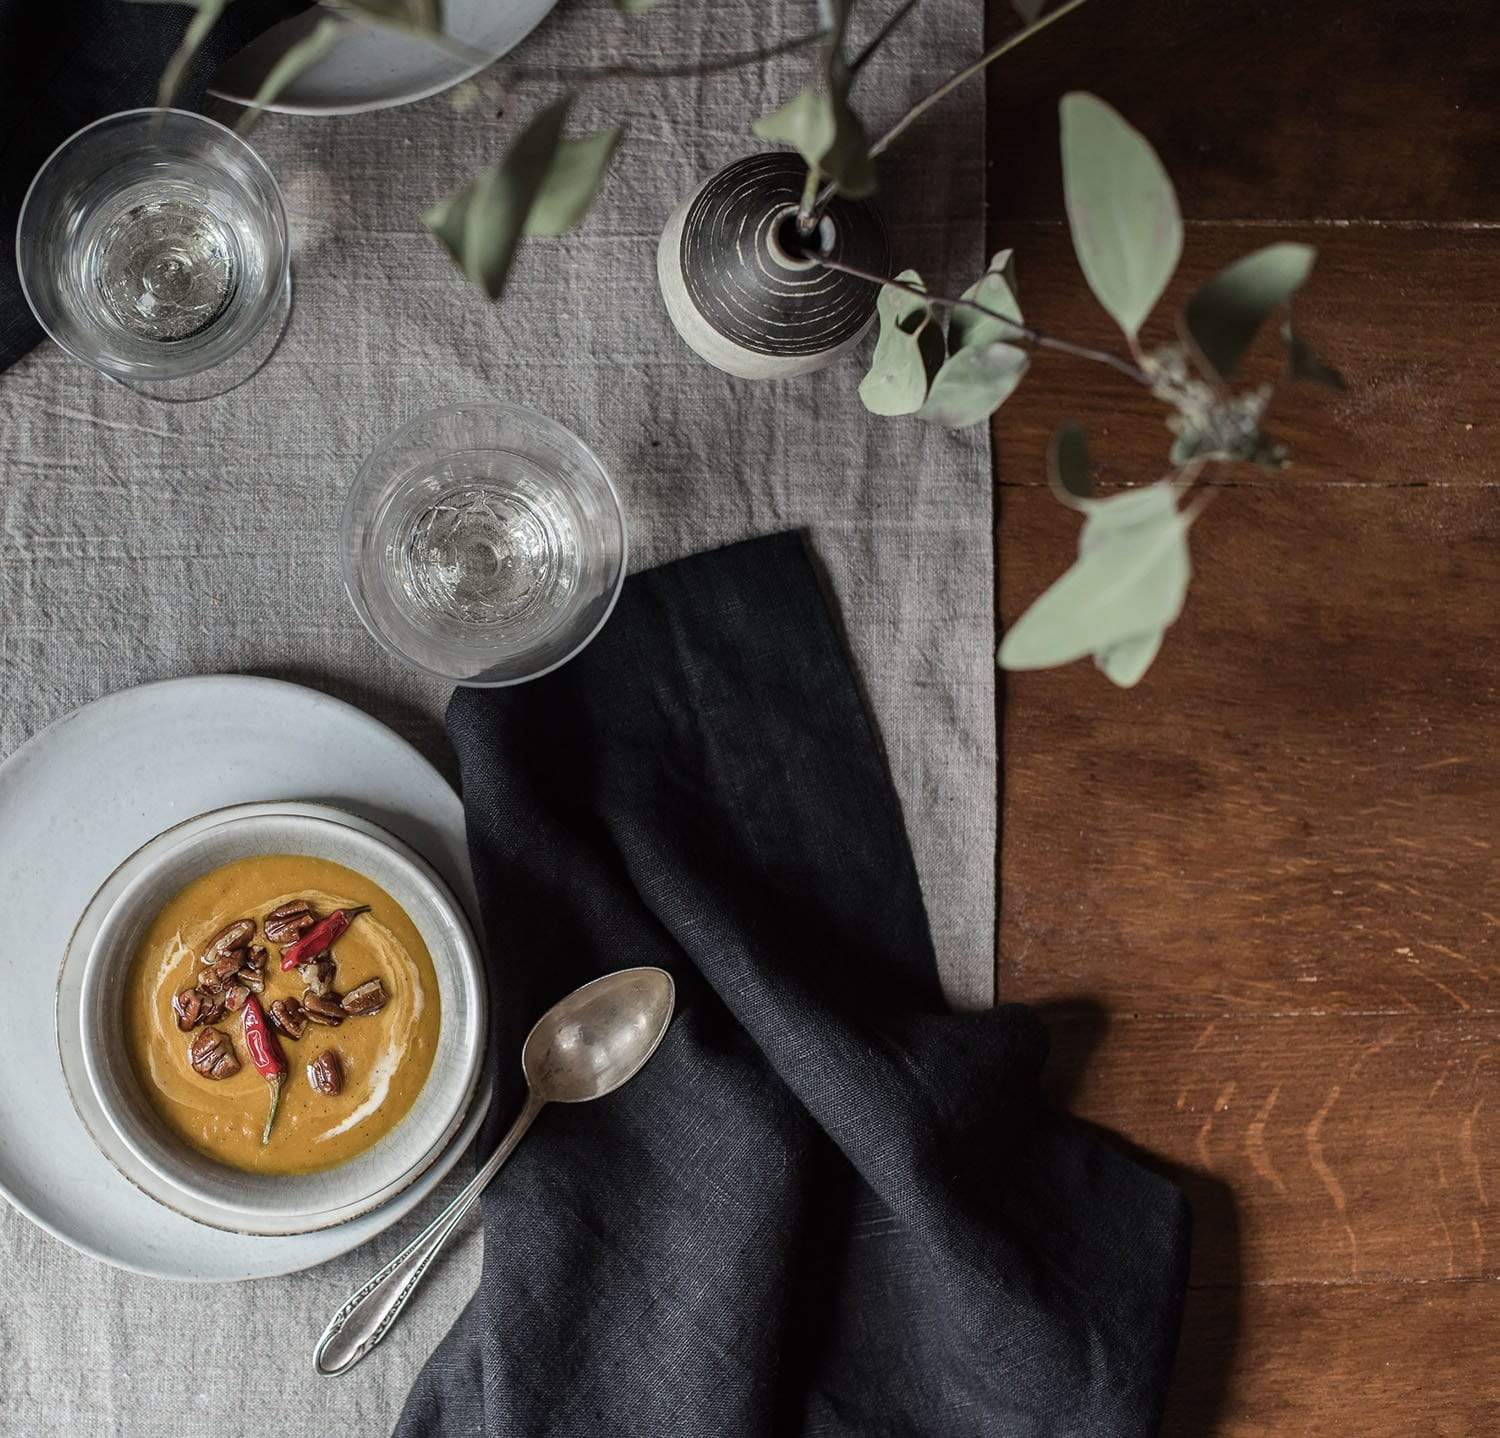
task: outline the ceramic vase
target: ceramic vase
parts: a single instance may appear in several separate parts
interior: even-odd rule
[[[658,244],[658,278],[668,313],[685,342],[703,359],[729,374],[748,379],[785,378],[828,366],[858,345],[874,320],[878,286],[819,265],[813,255],[824,255],[874,273],[889,274],[889,245],[883,222],[873,203],[834,198],[811,239],[799,242],[795,220],[806,173],[804,163],[788,152],[741,158],[710,178],[674,212]]]

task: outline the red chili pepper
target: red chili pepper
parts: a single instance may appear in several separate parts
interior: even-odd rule
[[[282,952],[281,965],[282,971],[290,971],[303,962],[324,952],[345,932],[356,915],[369,911],[370,906],[359,906],[354,908],[335,910]]]
[[[245,1001],[242,1011],[242,1030],[244,1041],[254,1067],[269,1082],[271,1093],[270,1106],[263,1131],[262,1144],[268,1144],[288,1066],[278,1040],[269,1025],[259,999],[252,993]]]

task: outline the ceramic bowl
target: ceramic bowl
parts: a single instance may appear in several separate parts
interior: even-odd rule
[[[141,871],[108,907],[88,946],[81,988],[79,1021],[85,1074],[94,1099],[115,1135],[152,1177],[150,1196],[220,1227],[243,1233],[294,1234],[331,1226],[376,1207],[415,1180],[436,1158],[461,1124],[476,1090],[482,1067],[486,997],[478,948],[461,906],[430,867],[394,836],[290,811],[227,818],[175,841],[169,832],[131,857]],[[274,854],[302,855],[339,862],[380,886],[405,910],[429,949],[437,976],[442,1018],[431,1071],[411,1110],[393,1130],[369,1149],[335,1168],[304,1175],[253,1174],[230,1168],[191,1149],[167,1129],[146,1097],[126,1052],[120,1016],[128,969],[142,936],[161,908],[187,884],[222,865],[244,858]]]

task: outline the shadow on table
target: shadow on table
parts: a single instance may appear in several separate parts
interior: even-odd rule
[[[1212,1173],[1163,1159],[1109,1130],[1083,1120],[1096,1134],[1143,1166],[1172,1180],[1187,1194],[1193,1215],[1192,1270],[1178,1351],[1161,1430],[1161,1438],[1212,1438],[1223,1415],[1241,1321],[1239,1222],[1233,1190]],[[1038,1005],[1035,1010],[1047,1029],[1052,1045],[1043,1085],[1052,1102],[1070,1111],[1086,1070],[1107,1033],[1109,1020],[1104,1008],[1088,998]]]

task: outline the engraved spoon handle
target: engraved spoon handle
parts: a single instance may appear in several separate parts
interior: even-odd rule
[[[471,1180],[440,1214],[406,1247],[351,1294],[320,1337],[314,1351],[314,1368],[322,1376],[335,1376],[351,1369],[385,1337],[451,1234],[516,1147],[546,1102],[530,1092],[508,1134]]]

